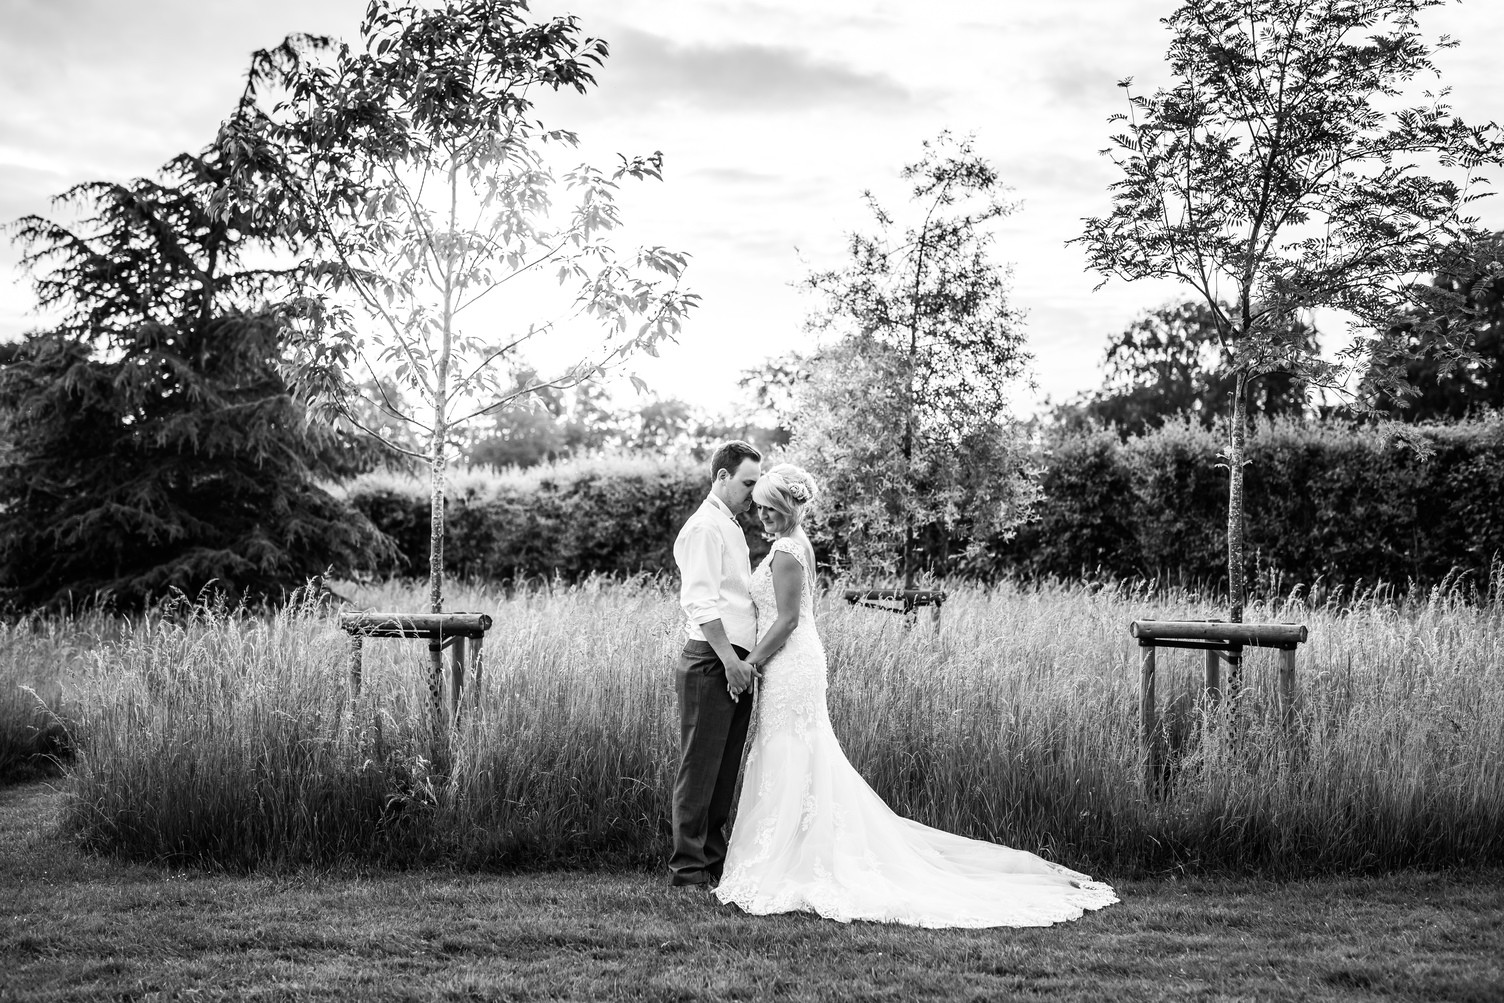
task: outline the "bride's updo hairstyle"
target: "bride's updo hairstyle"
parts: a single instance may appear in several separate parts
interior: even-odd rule
[[[782,463],[761,474],[753,489],[752,496],[755,503],[771,509],[779,518],[773,523],[778,534],[787,534],[800,524],[806,506],[815,498],[817,491],[814,481],[806,471],[792,464]]]

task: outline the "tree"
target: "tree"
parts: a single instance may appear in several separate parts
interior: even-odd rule
[[[571,391],[545,385],[520,399],[518,405],[495,411],[470,425],[462,441],[464,461],[471,466],[489,466],[495,469],[515,466],[524,468],[565,457],[580,447],[585,436],[594,441],[608,432],[600,423],[611,417],[588,392],[600,390],[593,384],[584,384]],[[539,372],[531,365],[521,364],[514,367],[510,387],[515,390],[538,386],[541,381]]]
[[[546,388],[536,393],[533,407],[509,408],[494,415],[490,424],[477,427],[467,439],[463,455],[470,465],[524,466],[607,449],[661,455],[682,453],[706,459],[719,443],[737,438],[756,443],[775,442],[776,429],[712,414],[681,399],[650,397],[640,404],[612,409],[600,396],[598,384],[586,384],[568,391]],[[536,373],[526,368],[516,378],[517,386],[536,382]]]
[[[57,327],[31,334],[0,366],[0,475],[0,596],[20,607],[64,604],[106,593],[121,605],[140,605],[175,587],[193,595],[212,583],[234,596],[253,598],[302,585],[309,576],[364,566],[388,544],[361,514],[328,494],[318,483],[374,466],[373,451],[309,419],[277,372],[286,325],[283,307],[264,298],[281,277],[275,270],[241,266],[242,259],[267,256],[277,236],[241,214],[214,215],[207,204],[228,181],[222,149],[211,148],[200,156],[181,155],[163,168],[164,179],[76,185],[57,200],[85,211],[77,230],[33,215],[12,223],[43,308],[61,313]]]
[[[621,261],[607,240],[622,222],[613,197],[622,179],[661,179],[661,155],[626,159],[609,175],[585,164],[556,177],[544,153],[576,146],[577,135],[534,120],[533,91],[569,88],[585,94],[608,53],[604,41],[584,36],[574,16],[529,22],[524,0],[453,0],[437,8],[370,0],[356,48],[300,34],[255,55],[244,98],[225,130],[232,147],[245,152],[239,190],[228,204],[297,237],[311,249],[301,271],[305,307],[295,363],[298,387],[310,400],[379,436],[381,430],[361,421],[362,403],[411,428],[411,438],[383,437],[390,447],[427,463],[431,482],[430,609],[442,611],[445,470],[460,428],[544,389],[574,386],[673,336],[697,298],[677,286],[686,255],[653,246]],[[600,351],[552,377],[521,388],[510,384],[511,363],[526,342],[586,321],[602,325]],[[469,311],[511,293],[510,329],[487,329],[502,322],[471,322]],[[563,315],[540,319],[537,301],[546,282],[569,288]],[[363,403],[358,396],[362,384],[384,389]]]
[[[1417,15],[1444,0],[1187,0],[1165,20],[1174,35],[1167,59],[1176,82],[1147,96],[1129,95],[1130,113],[1108,152],[1120,170],[1109,216],[1088,219],[1081,237],[1090,266],[1109,279],[1175,278],[1189,285],[1211,310],[1233,385],[1228,447],[1228,566],[1230,619],[1241,621],[1244,607],[1243,482],[1248,384],[1258,376],[1279,371],[1340,394],[1362,372],[1377,391],[1402,386],[1405,374],[1372,351],[1372,341],[1428,296],[1416,276],[1433,271],[1483,235],[1468,210],[1484,180],[1473,172],[1504,161],[1498,127],[1472,128],[1454,115],[1444,90],[1404,107],[1404,86],[1420,73],[1435,73],[1430,43],[1417,31]],[[1289,333],[1299,316],[1323,306],[1346,312],[1359,336],[1337,361],[1322,360]],[[1429,297],[1435,307],[1415,332],[1424,342],[1455,344],[1469,321],[1458,306]],[[1443,36],[1434,47],[1455,44]]]
[[[738,379],[738,386],[750,393],[759,417],[772,424],[767,427],[766,438],[770,446],[785,447],[792,439],[790,424],[795,402],[795,392],[800,383],[809,378],[812,365],[819,360],[817,355],[791,351],[781,356],[768,358],[761,365],[743,370]]]
[[[499,470],[510,467],[526,468],[560,458],[565,455],[565,428],[559,418],[548,406],[540,406],[525,408],[509,408],[496,413],[489,425],[477,428],[464,452],[464,458],[470,466],[486,466]]]
[[[1056,410],[1056,419],[1068,424],[1086,422],[1115,426],[1123,437],[1141,434],[1176,416],[1189,415],[1209,426],[1230,399],[1235,385],[1211,309],[1204,304],[1192,299],[1147,311],[1108,343],[1104,360],[1107,377],[1102,388]],[[1306,408],[1306,389],[1294,374],[1276,371],[1253,376],[1247,383],[1248,412],[1268,416],[1301,414]],[[1314,354],[1319,350],[1315,329],[1298,321],[1289,337],[1302,343],[1302,350]]]
[[[858,560],[895,564],[906,588],[912,588],[920,565],[917,545],[925,529],[939,527],[947,541],[955,530],[977,543],[1007,530],[1023,516],[1029,496],[1020,439],[1007,416],[1009,385],[1021,376],[1025,360],[1021,316],[1008,302],[1007,270],[992,262],[990,224],[1014,211],[993,168],[965,142],[943,134],[901,176],[912,183],[913,222],[901,229],[869,192],[864,196],[876,224],[875,233],[851,235],[846,266],[811,275],[806,283],[822,300],[808,323],[813,332],[833,335],[796,389],[791,451],[824,485],[825,497],[839,500],[836,529]],[[926,563],[934,566],[944,555],[930,554]]]
[[[1433,324],[1444,329],[1449,324],[1446,315],[1434,319],[1422,315],[1406,318],[1388,332],[1388,344],[1374,347],[1377,354],[1383,355],[1384,368],[1404,367],[1405,378],[1399,392],[1374,392],[1378,408],[1395,412],[1408,421],[1457,420],[1484,409],[1504,409],[1504,263],[1504,234],[1498,233],[1456,261],[1450,271],[1432,276],[1431,283],[1448,303],[1459,300],[1477,324],[1461,333],[1460,340],[1427,338],[1425,333]],[[1470,357],[1464,358],[1449,349],[1464,348]]]
[[[685,401],[675,398],[655,398],[638,407],[631,413],[626,445],[632,449],[661,454],[681,451],[689,445],[695,428],[695,410]]]

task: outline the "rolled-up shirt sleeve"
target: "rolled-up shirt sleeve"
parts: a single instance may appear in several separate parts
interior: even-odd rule
[[[713,527],[706,525],[690,526],[679,542],[676,555],[681,571],[680,602],[690,622],[699,625],[721,618],[719,606],[722,578],[723,544]]]

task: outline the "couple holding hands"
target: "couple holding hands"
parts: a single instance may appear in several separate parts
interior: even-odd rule
[[[721,445],[712,455],[710,495],[686,522],[674,545],[688,636],[675,675],[681,726],[681,756],[673,793],[673,850],[669,862],[670,884],[712,890],[718,899],[755,915],[808,910],[830,919],[892,922],[924,927],[1036,927],[1072,919],[1118,901],[1111,887],[1028,852],[944,832],[896,815],[851,766],[834,735],[826,703],[826,657],[814,618],[815,560],[801,522],[818,489],[806,471],[787,463],[761,471],[761,454],[746,442]],[[738,515],[753,505],[773,548],[754,572]],[[745,768],[733,832],[725,836],[745,747]]]

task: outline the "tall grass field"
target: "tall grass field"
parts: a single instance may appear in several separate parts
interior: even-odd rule
[[[295,603],[271,616],[185,603],[130,621],[97,614],[0,626],[0,756],[66,750],[64,827],[90,848],[124,857],[238,870],[302,865],[493,868],[653,865],[665,856],[677,733],[671,671],[683,637],[675,595],[661,581],[600,581],[528,592],[457,588],[447,607],[492,615],[477,709],[436,741],[429,725],[426,645],[420,641],[367,639],[363,691],[355,698],[346,684],[348,643],[327,606]],[[831,714],[850,760],[897,812],[949,830],[1007,843],[1103,876],[1185,871],[1253,872],[1277,876],[1504,863],[1504,607],[1466,602],[1456,593],[1362,596],[1311,608],[1292,598],[1251,610],[1248,619],[1305,622],[1311,639],[1298,650],[1296,721],[1281,727],[1274,692],[1275,652],[1247,651],[1243,694],[1231,709],[1209,711],[1199,702],[1200,652],[1159,652],[1159,692],[1173,764],[1167,793],[1147,797],[1141,785],[1138,648],[1127,632],[1133,618],[1203,619],[1219,612],[1190,595],[1155,596],[1126,587],[954,589],[938,629],[825,596],[816,616],[830,656]],[[361,608],[421,611],[421,588],[351,589]]]

